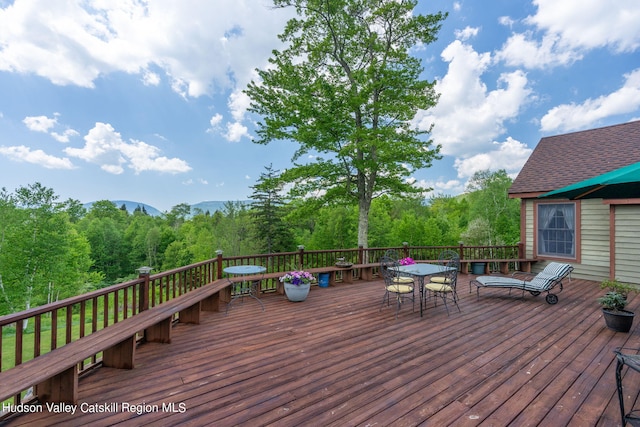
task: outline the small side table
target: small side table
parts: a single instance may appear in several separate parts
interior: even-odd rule
[[[640,349],[619,348],[613,351],[615,352],[617,360],[616,369],[616,383],[619,400],[622,426],[624,426],[628,423],[633,426],[640,426],[640,410],[632,410],[626,414],[624,404],[624,397],[622,385],[622,377],[621,373],[624,366],[626,366],[630,369],[640,373],[640,354],[638,354]],[[623,350],[628,350],[635,351],[635,354],[622,353]]]
[[[258,291],[257,287],[261,280],[251,280],[247,281],[243,280],[239,282],[233,282],[231,279],[232,276],[246,276],[250,275],[265,274],[266,268],[262,266],[252,265],[241,265],[239,266],[232,266],[224,268],[223,271],[229,275],[228,279],[232,286],[235,294],[227,305],[226,312],[227,314],[230,307],[234,301],[245,296],[253,298],[261,305],[263,311],[265,311],[265,307],[258,297]]]

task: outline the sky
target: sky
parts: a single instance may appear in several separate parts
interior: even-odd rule
[[[280,171],[289,167],[297,145],[292,141],[277,141],[264,146],[253,142],[258,117],[248,112],[249,100],[242,91],[257,75],[255,70],[265,68],[273,50],[283,47],[277,36],[294,13],[289,9],[274,9],[269,0],[0,0],[0,186],[10,192],[37,182],[54,190],[62,201],[71,198],[85,203],[100,200],[133,200],[166,211],[179,204],[216,200],[247,200],[266,166]],[[411,50],[423,62],[423,78],[435,81],[440,103],[430,110],[418,112],[413,122],[423,130],[434,124],[430,138],[441,147],[442,159],[411,176],[416,185],[433,189],[429,195],[456,195],[464,192],[467,181],[476,171],[505,169],[514,179],[542,137],[606,126],[640,119],[640,0],[419,0],[414,13],[449,12],[435,43]]]

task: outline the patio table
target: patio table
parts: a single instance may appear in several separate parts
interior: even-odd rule
[[[418,280],[420,288],[420,317],[423,317],[424,286],[425,277],[443,273],[449,271],[455,270],[456,268],[444,266],[439,264],[423,263],[415,263],[417,264],[402,265],[396,268],[399,272],[413,276]]]
[[[261,280],[243,280],[239,282],[233,282],[230,277],[239,276],[244,276],[260,274],[264,274],[266,270],[266,267],[255,265],[241,265],[237,266],[232,266],[224,268],[223,271],[229,275],[227,280],[233,285],[234,294],[227,306],[226,313],[228,313],[229,308],[236,299],[246,296],[253,298],[261,305],[262,311],[266,311],[263,304],[257,296],[258,291],[257,287]]]

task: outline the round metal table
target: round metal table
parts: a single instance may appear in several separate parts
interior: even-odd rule
[[[239,277],[253,275],[263,275],[266,271],[266,267],[255,265],[240,265],[236,266],[230,266],[223,269],[224,273],[228,274],[228,279],[232,287],[232,297],[226,308],[227,313],[233,302],[238,299],[242,299],[246,296],[253,298],[261,305],[263,311],[265,311],[265,307],[258,297],[258,286],[261,281],[261,279],[234,281],[230,279],[233,277]]]

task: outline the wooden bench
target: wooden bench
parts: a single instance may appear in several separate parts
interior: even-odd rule
[[[332,266],[303,269],[312,274],[317,275],[326,273],[329,274],[329,285],[334,287],[337,283],[338,273],[342,273],[342,283],[352,283],[353,271],[357,270],[361,279],[369,281],[373,279],[373,268],[378,266],[378,263],[366,263],[362,264],[355,264],[349,267],[344,267]],[[270,279],[278,279],[287,272],[273,272],[269,273],[251,275],[230,277],[223,280],[228,280],[230,284],[246,281],[253,282]],[[230,298],[231,286],[225,290],[225,297],[224,301],[229,301]],[[277,292],[284,295],[284,286],[278,281],[277,288]]]
[[[337,273],[342,272],[342,282],[348,284],[353,282],[353,271],[358,271],[361,280],[371,281],[373,277],[373,268],[378,266],[378,263],[364,263],[362,264],[354,264],[348,267],[331,266],[308,269],[308,271],[313,274],[319,274],[326,273],[330,274],[329,283],[330,287],[337,283]]]
[[[469,263],[485,263],[484,274],[490,274],[490,263],[497,263],[499,266],[499,271],[503,274],[509,274],[509,267],[510,263],[516,263],[518,266],[517,270],[524,272],[531,272],[531,265],[538,261],[535,259],[481,259],[467,260],[465,259],[460,261],[460,272],[463,274],[468,274],[469,270]]]
[[[151,342],[170,343],[174,314],[179,313],[179,322],[199,324],[201,311],[219,311],[220,292],[230,285],[227,279],[220,279],[121,321],[5,371],[0,373],[0,402],[34,386],[34,395],[42,402],[62,402],[76,404],[78,397],[78,373],[77,364],[101,352],[103,353],[102,366],[123,369],[133,369],[138,335],[143,330],[145,341]]]

